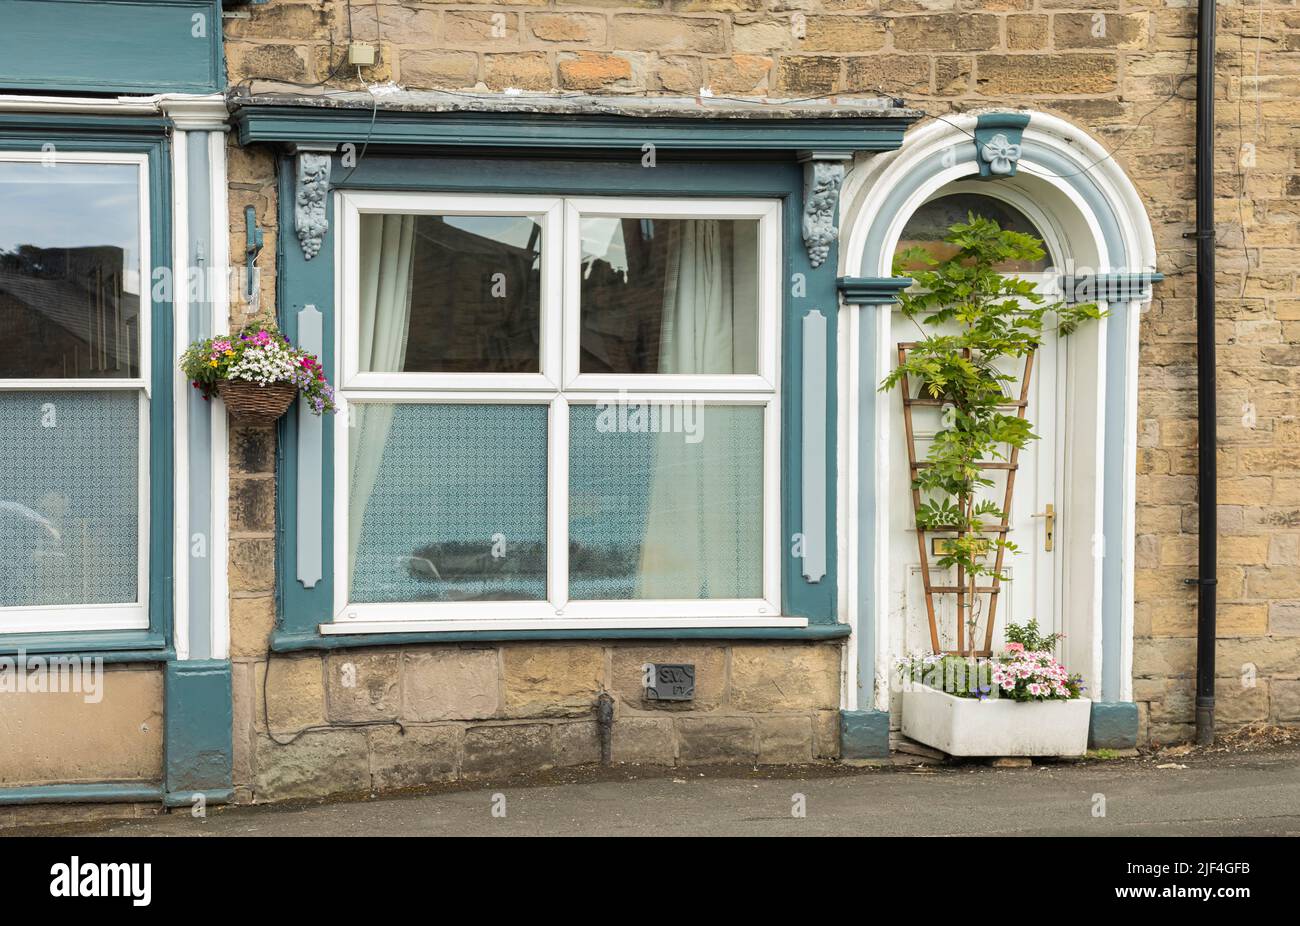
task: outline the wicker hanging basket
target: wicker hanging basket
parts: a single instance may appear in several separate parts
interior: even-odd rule
[[[298,388],[292,383],[286,382],[275,383],[263,386],[253,382],[242,380],[223,380],[217,383],[217,389],[231,415],[243,423],[267,425],[274,424],[288,409],[296,397]]]

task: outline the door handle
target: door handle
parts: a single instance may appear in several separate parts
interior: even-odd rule
[[[1044,549],[1047,553],[1053,551],[1054,543],[1054,527],[1056,516],[1053,503],[1047,503],[1043,512],[1033,514],[1032,517],[1037,518],[1044,518],[1046,530],[1044,545]]]

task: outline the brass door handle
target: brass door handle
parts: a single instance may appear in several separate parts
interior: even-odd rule
[[[1045,522],[1046,532],[1044,544],[1044,550],[1050,553],[1053,549],[1054,543],[1054,527],[1056,515],[1053,503],[1046,503],[1044,512],[1036,513],[1031,517],[1040,518],[1045,518]]]

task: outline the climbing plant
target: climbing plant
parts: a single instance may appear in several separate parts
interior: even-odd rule
[[[1024,413],[1010,413],[1008,390],[1017,377],[998,366],[1002,361],[1027,358],[1040,347],[1051,323],[1060,336],[1069,336],[1081,324],[1104,314],[1095,303],[1075,305],[1049,300],[1028,280],[996,270],[1007,262],[1039,261],[1045,254],[1042,241],[1032,235],[1003,229],[993,220],[969,214],[966,222],[952,225],[944,239],[956,252],[940,261],[921,248],[905,249],[896,256],[894,274],[911,276],[916,284],[900,295],[901,313],[916,325],[921,336],[900,354],[900,364],[883,379],[880,389],[887,392],[902,383],[920,383],[920,396],[941,404],[942,424],[930,443],[925,464],[913,473],[913,488],[921,491],[915,519],[919,530],[954,532],[958,536],[945,542],[935,562],[942,569],[958,568],[970,592],[962,596],[969,654],[973,654],[980,617],[980,579],[1003,581],[998,551],[1016,552],[1016,545],[1001,531],[991,530],[995,522],[1006,522],[1005,505],[980,494],[995,485],[984,462],[1003,461],[1038,437]],[[941,334],[937,329],[957,326],[957,333]]]

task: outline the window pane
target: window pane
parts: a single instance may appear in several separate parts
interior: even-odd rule
[[[0,378],[138,377],[139,371],[140,304],[142,289],[140,268],[138,167],[130,165],[55,162],[0,162]]]
[[[139,488],[138,445],[140,396],[135,391],[75,392],[0,392],[0,544],[0,607],[133,603],[138,597]]]
[[[415,601],[542,600],[546,591],[547,463],[548,407],[539,405],[357,403],[351,408],[356,417],[350,436],[350,600],[357,603]]]
[[[710,406],[690,403],[575,405],[571,406],[570,517],[570,599],[705,599],[758,598],[762,596],[763,408],[751,406]]]
[[[936,260],[950,259],[958,249],[943,240],[953,224],[967,222],[970,214],[993,220],[1003,229],[1029,234],[1041,240],[1043,236],[1024,213],[1004,201],[979,193],[955,193],[938,197],[922,205],[908,221],[901,235],[897,250],[920,246]],[[1050,254],[1037,261],[1009,261],[998,265],[996,269],[1006,272],[1039,272],[1047,270],[1051,265]],[[904,269],[926,269],[923,264],[909,265]]]
[[[541,225],[536,218],[515,216],[464,216],[365,214],[360,217],[359,303],[359,369],[364,372],[456,372],[535,373],[540,371]]]
[[[582,257],[581,280],[581,369],[582,373],[697,374],[752,374],[757,372],[758,326],[758,220],[747,220],[586,217],[581,220]]]

